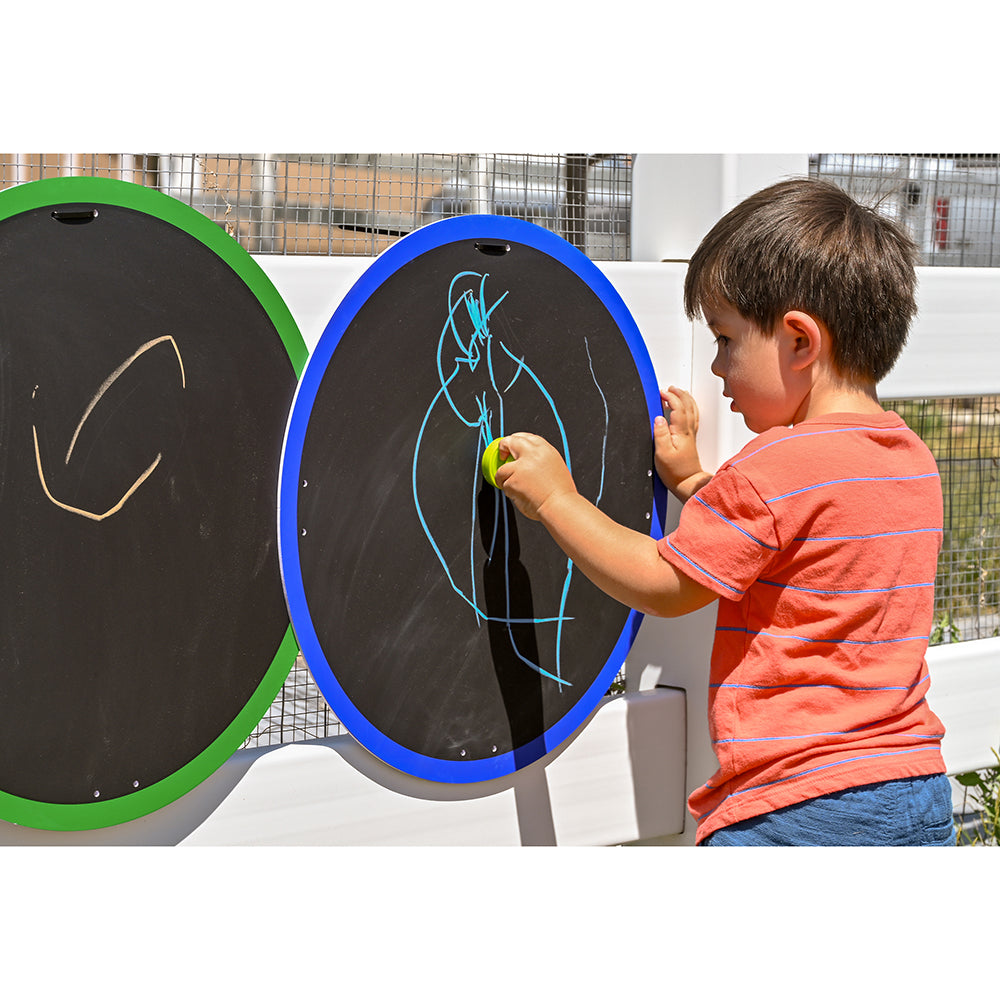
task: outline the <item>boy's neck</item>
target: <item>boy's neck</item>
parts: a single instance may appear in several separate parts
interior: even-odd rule
[[[885,412],[878,399],[875,383],[864,384],[850,383],[839,379],[830,381],[820,380],[816,382],[803,400],[796,414],[793,424],[806,420],[829,415],[835,413],[848,413],[871,414]]]

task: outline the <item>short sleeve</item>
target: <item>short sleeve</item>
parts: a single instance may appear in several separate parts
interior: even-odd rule
[[[724,467],[707,484],[685,503],[677,530],[657,542],[661,556],[681,572],[725,598],[739,600],[775,557],[779,549],[773,514],[747,479],[731,467]]]

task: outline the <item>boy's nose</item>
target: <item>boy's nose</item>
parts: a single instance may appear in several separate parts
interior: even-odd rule
[[[710,368],[711,372],[718,377],[722,378],[724,374],[725,368],[721,342],[717,342],[715,346],[715,351]]]

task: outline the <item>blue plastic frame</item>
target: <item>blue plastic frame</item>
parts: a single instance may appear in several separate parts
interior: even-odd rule
[[[319,642],[303,588],[299,550],[298,497],[304,441],[316,396],[326,371],[340,341],[355,316],[386,279],[424,253],[450,243],[471,240],[507,241],[533,247],[560,262],[588,284],[610,313],[626,341],[640,377],[649,413],[651,437],[653,419],[663,411],[651,358],[632,315],[609,280],[588,257],[559,236],[532,223],[506,217],[475,215],[448,219],[423,227],[397,241],[374,260],[341,301],[306,363],[293,400],[286,431],[279,478],[278,519],[279,558],[292,627],[315,682],[340,722],[364,747],[390,766],[419,778],[445,783],[467,783],[503,777],[541,758],[567,740],[590,716],[619,670],[641,624],[642,614],[632,610],[613,650],[595,680],[566,714],[533,741],[492,758],[465,761],[445,760],[416,753],[390,739],[361,715],[335,677]],[[655,539],[662,536],[667,491],[654,476],[654,501],[650,532]]]

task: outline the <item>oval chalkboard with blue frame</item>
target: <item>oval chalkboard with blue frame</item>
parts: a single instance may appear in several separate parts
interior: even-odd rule
[[[604,595],[575,568],[540,525],[525,518],[480,474],[483,450],[498,436],[521,429],[541,434],[560,448],[581,492],[617,521],[658,538],[666,496],[652,465],[652,421],[662,410],[652,365],[633,318],[602,271],[567,241],[533,224],[510,218],[467,216],[432,224],[401,239],[375,260],[339,305],[303,371],[286,432],[279,498],[279,535],[283,582],[297,639],[318,686],[340,721],[373,754],[401,771],[439,782],[472,782],[510,774],[557,747],[583,723],[610,687],[639,626],[640,615]]]
[[[121,823],[158,809],[198,785],[245,741],[274,698],[297,655],[281,584],[277,548],[277,490],[283,430],[307,349],[287,308],[262,270],[233,238],[196,210],[151,189],[110,179],[78,177],[37,181],[0,192],[0,509],[5,527],[0,536],[0,702],[0,819],[55,830],[89,829]]]

